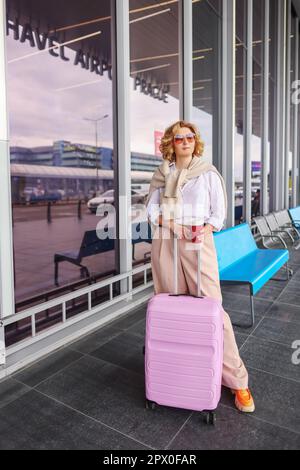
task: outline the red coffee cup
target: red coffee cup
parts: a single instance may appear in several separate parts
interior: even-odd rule
[[[197,243],[201,242],[199,238],[200,232],[202,232],[204,226],[202,225],[192,225],[192,235],[193,235],[192,239],[192,243]]]

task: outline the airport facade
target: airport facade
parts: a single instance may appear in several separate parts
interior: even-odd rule
[[[259,194],[259,214],[300,206],[300,147],[299,143],[300,109],[299,34],[300,0],[102,0],[72,1],[0,0],[0,147],[1,161],[0,184],[0,379],[139,306],[153,294],[150,257],[151,244],[143,239],[139,244],[128,235],[146,223],[145,212],[136,206],[145,200],[153,172],[162,161],[158,146],[164,131],[172,122],[182,119],[196,123],[205,143],[205,157],[215,165],[224,177],[228,196],[227,228],[244,221],[251,225],[253,214],[253,198]],[[87,244],[94,240],[99,217],[88,208],[91,198],[98,204],[112,202],[115,208],[114,228],[117,236],[113,243],[97,244],[95,250],[86,250]]]

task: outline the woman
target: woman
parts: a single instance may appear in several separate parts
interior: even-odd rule
[[[191,228],[186,221],[197,218],[204,221],[197,234],[197,239],[202,242],[201,257],[201,290],[203,295],[222,300],[219,278],[218,264],[212,231],[221,231],[226,216],[227,206],[227,198],[224,180],[216,168],[202,158],[204,146],[199,133],[195,125],[184,121],[179,121],[172,125],[166,130],[161,142],[160,149],[163,155],[163,162],[154,173],[146,203],[148,219],[153,229],[151,259],[155,294],[166,292],[173,292],[173,241],[171,235],[176,234],[178,238],[178,293],[197,295],[197,258],[194,251],[186,250],[186,243],[190,243],[192,237]],[[231,389],[235,396],[236,407],[241,411],[250,413],[255,411],[254,401],[248,386],[248,374],[244,364],[240,357],[231,322],[227,313],[224,310],[224,351],[222,385]]]

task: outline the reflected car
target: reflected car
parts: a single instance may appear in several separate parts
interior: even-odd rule
[[[30,196],[32,194],[37,194],[38,190],[38,188],[37,187],[27,186],[26,186],[23,191],[23,196],[27,196],[28,195]]]
[[[96,213],[97,209],[100,204],[104,204],[106,203],[114,205],[114,188],[103,193],[99,196],[93,198],[88,201],[87,206],[91,213]],[[131,191],[131,204],[144,204],[146,199],[146,194],[132,190]]]

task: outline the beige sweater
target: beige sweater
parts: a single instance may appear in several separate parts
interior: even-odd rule
[[[224,195],[225,207],[225,215],[227,212],[227,195],[225,183],[223,178],[216,168],[216,167],[206,161],[201,157],[194,156],[188,168],[179,170],[171,171],[170,168],[170,164],[168,160],[164,160],[162,164],[157,168],[153,175],[150,185],[149,193],[147,197],[146,204],[147,206],[154,190],[163,187],[165,188],[160,203],[165,207],[164,216],[166,218],[174,218],[170,215],[176,211],[176,206],[182,202],[182,198],[180,188],[190,179],[199,176],[203,173],[210,171],[217,173],[221,180]]]

